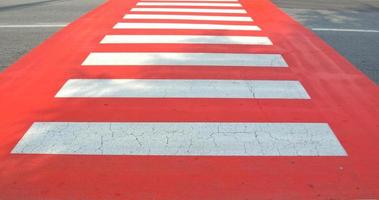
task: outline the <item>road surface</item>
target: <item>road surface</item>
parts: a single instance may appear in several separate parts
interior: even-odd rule
[[[379,51],[379,24],[378,20],[379,14],[379,2],[375,0],[361,0],[357,1],[337,0],[333,0],[329,1],[325,0],[303,1],[293,0],[275,0],[274,2],[291,16],[316,33],[350,61],[360,70],[366,74],[370,79],[379,84],[379,66],[377,63],[377,55]],[[24,25],[37,27],[6,27],[0,28],[0,70],[4,69],[35,47],[54,33],[80,16],[104,2],[104,0],[81,1],[77,0],[56,0],[44,1],[32,0],[28,1],[22,0],[4,0],[0,2],[0,25]],[[49,25],[44,27],[39,25]]]
[[[6,29],[63,28],[14,63],[0,74],[0,199],[377,199],[379,195],[379,149],[377,143],[379,139],[379,91],[377,85],[334,49],[314,33],[290,17],[269,0],[193,0],[189,1],[177,0],[110,0],[66,26],[61,24],[2,25]],[[68,1],[46,1],[4,8],[20,9],[41,5],[63,5]]]

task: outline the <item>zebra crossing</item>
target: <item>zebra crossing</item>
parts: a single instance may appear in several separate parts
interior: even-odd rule
[[[137,6],[200,6],[217,7],[242,7],[242,5],[237,3],[176,3],[158,2],[141,2],[137,3]]]
[[[62,29],[0,74],[0,199],[226,199],[378,199],[378,147],[379,95],[377,86],[360,72],[340,54],[314,34],[288,16],[269,0],[110,0]],[[188,3],[240,3],[242,7],[210,6],[188,6]],[[202,28],[205,24],[222,25],[223,29],[186,29],[193,24]],[[143,24],[143,28],[113,28],[118,24]],[[260,30],[225,29],[225,27],[256,27]],[[148,28],[151,24],[170,25],[165,28]],[[180,6],[160,5],[163,3],[187,3]],[[159,5],[136,5],[155,2]],[[134,11],[156,9],[168,11]],[[185,24],[184,28],[176,25]]]
[[[323,123],[145,123],[68,123],[46,122],[44,123],[35,123],[29,130],[26,137],[14,151],[50,154],[111,155],[168,155],[237,156],[248,156],[252,155],[269,156],[307,156],[311,155],[326,156],[338,156],[345,155],[344,150],[338,144],[329,126]],[[27,140],[33,140],[44,145],[35,146],[30,144]],[[37,139],[34,134],[38,135]]]
[[[327,122],[305,122],[292,123],[288,121],[276,122],[201,122],[113,122],[105,121],[103,122],[36,122],[32,125],[12,151],[13,154],[59,154],[92,155],[152,155],[201,156],[347,156],[346,152],[338,140]],[[140,67],[143,71],[145,66],[163,66],[175,68],[187,66],[196,66],[198,71],[203,67],[227,67],[232,72],[234,67],[265,68],[272,70],[283,69],[289,70],[291,66],[281,54],[274,51],[267,53],[251,53],[247,52],[227,53],[203,51],[192,52],[188,45],[250,45],[252,49],[258,46],[274,47],[275,45],[268,36],[257,36],[256,33],[262,30],[247,13],[242,4],[236,0],[190,0],[186,1],[176,0],[142,0],[114,25],[113,30],[135,29],[146,33],[141,35],[115,34],[106,35],[98,44],[105,45],[179,44],[183,47],[177,52],[122,52],[118,51],[96,52],[88,52],[88,56],[82,60],[83,71],[97,66]],[[296,99],[312,102],[312,97],[299,80],[244,80],[190,79],[173,79],[169,77],[162,79],[122,79],[118,78],[88,79],[84,77],[80,79],[69,79],[56,94],[55,98],[67,101],[77,98],[113,98],[206,99],[210,101],[217,99],[250,99],[290,101]],[[205,30],[203,34],[171,35],[150,35],[152,30]],[[207,30],[223,31],[223,35],[208,35]],[[227,31],[244,31],[248,36],[234,35]],[[183,20],[183,22],[170,22],[170,20]],[[138,22],[128,20],[143,20]]]
[[[254,20],[250,17],[242,16],[223,16],[217,15],[219,16],[205,15],[177,15],[171,14],[173,15],[161,14],[126,14],[123,19],[156,19],[177,20],[189,20],[210,21],[235,21],[246,22],[252,21]]]
[[[224,13],[222,14],[228,13],[228,14],[232,13],[236,14],[237,13],[243,14],[247,13],[246,10],[242,9],[210,9],[192,8],[134,8],[130,10],[133,12],[174,12],[193,13]]]
[[[150,44],[156,43],[161,44],[229,44],[252,45],[273,45],[270,39],[266,37],[248,36],[218,36],[196,35],[108,35],[99,43],[104,44],[130,44],[134,43],[141,44],[143,43]]]
[[[89,79],[91,80],[81,79],[77,80],[71,79],[64,86],[57,94],[56,97],[74,98],[75,97],[85,97],[89,98],[94,97],[127,97],[131,98],[135,97],[144,98],[227,98],[270,99],[309,99],[309,95],[298,81],[291,81],[243,80],[162,80],[121,79]]]
[[[164,53],[125,53],[98,52],[94,53],[91,53],[82,64],[83,66],[116,65],[124,66],[127,65],[152,65],[189,66],[187,65],[196,66],[235,66],[258,67],[272,66],[273,67],[287,67],[287,64],[284,60],[281,55],[275,54],[236,54],[214,53]]]

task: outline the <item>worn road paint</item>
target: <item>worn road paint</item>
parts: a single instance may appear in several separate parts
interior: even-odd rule
[[[101,42],[101,44],[123,44],[144,43],[151,44],[156,43],[160,44],[165,43],[195,44],[228,44],[251,45],[273,45],[269,38],[265,37],[245,36],[218,36],[196,35],[106,35]]]
[[[137,6],[193,6],[210,7],[242,7],[242,5],[238,3],[183,3],[165,2],[141,2],[137,3]]]
[[[153,14],[126,14],[123,19],[153,19],[160,20],[158,19],[173,20],[192,20],[213,21],[239,21],[244,22],[248,21],[252,21],[254,20],[250,17],[246,16],[221,16],[201,15],[173,15]]]
[[[322,31],[339,32],[353,32],[370,33],[379,33],[379,30],[375,30],[363,29],[348,29],[332,28],[312,28],[312,30],[317,31]]]
[[[262,30],[257,26],[253,25],[232,25],[210,24],[205,24],[183,23],[133,23],[127,22],[129,23],[117,23],[114,27],[114,29],[175,29],[183,29],[214,30],[235,30],[254,31],[258,31]]]
[[[168,2],[184,2],[182,1],[189,2],[238,2],[238,0],[142,0],[139,2],[154,2],[159,1],[159,2],[163,1]]]
[[[191,15],[212,16],[252,17],[255,22],[225,21],[212,21],[216,24],[253,25],[261,27],[263,31],[171,29],[111,29],[117,22],[160,23],[177,23],[178,19],[122,19],[126,14],[181,15],[179,7],[172,7],[171,12],[147,12],[131,11],[137,4],[137,0],[109,0],[103,5],[63,29],[0,74],[0,199],[14,200],[23,199],[91,199],[95,200],[106,199],[181,199],[185,200],[200,199],[347,199],[378,198],[379,138],[379,95],[378,87],[332,48],[311,32],[286,15],[268,0],[240,0],[243,13],[200,13],[186,13]],[[35,122],[48,123],[66,122],[87,124],[92,123],[218,123],[250,123],[323,124],[328,127],[343,147],[346,156],[243,156],[105,155],[71,155],[10,153]],[[136,79],[151,80],[155,79],[174,80],[292,80],[301,82],[311,99],[250,99],[210,98],[54,98],[58,92],[69,79]],[[164,66],[160,65],[144,66],[137,65],[115,66],[102,65],[87,67],[81,65],[91,52],[119,53],[124,52],[137,52],[249,54],[273,54],[282,55],[289,67],[197,66]],[[100,44],[105,35],[141,35],[208,35],[231,36],[257,36],[268,37],[274,45],[231,45],[214,44],[210,45],[172,44]],[[287,141],[297,147],[302,145],[292,139]],[[93,131],[88,139],[102,134]],[[236,143],[234,138],[229,140],[231,145]],[[211,22],[197,20],[199,24]],[[180,23],[188,23],[183,18]],[[191,10],[196,7],[184,7]]]
[[[49,28],[64,27],[68,25],[66,24],[19,24],[17,25],[0,25],[0,28]]]
[[[261,80],[250,80],[246,81],[240,80],[166,80],[123,79],[72,79],[67,82],[57,94],[56,97],[68,97],[75,98],[82,97],[93,98],[97,97],[118,98],[234,98],[267,99],[308,99],[310,98],[300,82],[296,81],[283,81]]]
[[[234,66],[257,67],[287,67],[288,65],[281,55],[277,54],[244,54],[222,53],[168,53],[158,52],[154,53],[136,52],[129,53],[119,52],[115,53],[103,52],[97,52],[95,53],[91,53],[85,60],[82,65],[87,66],[112,66],[135,65],[154,65],[187,66]]]
[[[130,10],[133,12],[175,12],[181,12],[200,13],[239,13],[243,14],[247,13],[246,10],[242,9],[204,9],[180,8],[134,8]]]
[[[17,145],[11,152],[15,154],[58,154],[91,155],[152,155],[209,156],[346,156],[346,153],[328,125],[321,123],[159,123],[84,123],[62,122],[40,122],[34,123]]]

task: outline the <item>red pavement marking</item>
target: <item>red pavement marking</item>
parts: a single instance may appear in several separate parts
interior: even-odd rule
[[[377,86],[322,40],[290,18],[267,0],[241,1],[244,7],[262,29],[261,33],[255,32],[231,31],[227,33],[242,35],[266,35],[273,41],[274,47],[252,47],[235,45],[231,48],[215,45],[206,45],[205,52],[261,52],[282,53],[290,67],[286,69],[209,67],[82,67],[81,63],[91,51],[110,51],[115,49],[125,51],[180,51],[182,45],[111,45],[105,46],[98,44],[104,35],[114,33],[147,33],[143,31],[112,30],[114,23],[120,22],[129,9],[135,6],[137,1],[111,0],[76,21],[49,39],[13,65],[0,75],[0,199],[329,199],[362,199],[379,198],[379,103],[379,92]],[[328,122],[348,153],[348,157],[208,157],[120,156],[10,155],[12,149],[34,121],[184,121],[263,122]],[[69,78],[172,78],[213,79],[255,79],[300,80],[313,99],[309,101],[301,100],[175,99],[55,99],[54,95]],[[182,31],[154,30],[149,33],[172,34],[201,33],[205,31]],[[221,31],[206,31],[207,33],[226,34]],[[194,45],[193,52],[199,51]]]

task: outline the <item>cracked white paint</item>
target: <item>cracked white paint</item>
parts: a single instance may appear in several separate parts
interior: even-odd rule
[[[159,65],[190,66],[232,66],[255,67],[288,67],[287,63],[280,54],[245,54],[223,53],[178,53],[174,52],[166,53],[159,52],[155,53],[135,52],[98,52],[94,53],[90,53],[89,55],[82,64],[85,66],[95,66],[104,65],[108,66],[137,65]]]
[[[139,2],[138,1],[137,6],[199,6],[204,7],[202,6],[211,7],[242,7],[242,5],[238,3],[206,3],[200,2],[202,3],[186,2]]]
[[[268,99],[311,99],[299,81],[256,80],[184,80],[162,79],[69,79],[56,95],[56,97],[70,98],[83,97],[92,97],[96,98],[100,97],[119,98],[245,98]]]
[[[133,12],[179,12],[198,13],[241,13],[245,14],[247,13],[246,10],[242,9],[209,9],[183,8],[134,8],[130,10]]]
[[[216,21],[253,21],[252,17],[246,16],[221,16],[201,15],[173,15],[153,14],[126,14],[123,19],[159,19],[178,20],[197,20]]]
[[[204,30],[231,30],[252,31],[259,31],[261,30],[258,26],[254,25],[234,25],[212,24],[204,24],[182,23],[133,23],[129,22],[125,23],[120,22],[120,23],[115,24],[114,29],[183,29]]]
[[[72,154],[95,155],[161,155],[228,156],[348,156],[328,125],[323,123],[152,123],[91,123],[85,122],[81,123],[73,122],[35,122],[11,152],[15,154]]]
[[[156,43],[163,43],[192,44],[227,44],[250,45],[272,45],[272,43],[268,37],[246,36],[222,36],[200,35],[106,35],[101,42],[101,44],[116,44],[139,43],[147,43],[151,44]]]

